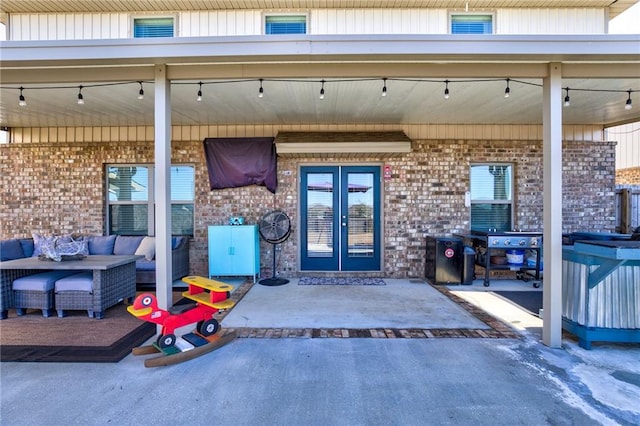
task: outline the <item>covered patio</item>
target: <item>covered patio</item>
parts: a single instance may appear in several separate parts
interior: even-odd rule
[[[543,343],[554,348],[561,345],[561,286],[563,216],[562,181],[562,141],[567,140],[601,140],[606,126],[639,120],[638,108],[625,109],[628,100],[636,101],[640,76],[639,36],[418,36],[362,36],[238,37],[28,42],[2,42],[0,118],[11,134],[11,144],[64,139],[60,129],[83,133],[83,138],[99,141],[114,128],[127,127],[132,136],[155,141],[157,289],[161,306],[171,301],[171,268],[169,179],[172,143],[183,138],[202,139],[208,126],[223,126],[232,133],[234,126],[251,125],[257,135],[272,135],[294,124],[313,130],[344,125],[391,129],[426,124],[435,133],[422,138],[482,138],[496,132],[511,140],[537,138],[543,141],[544,172],[543,223],[545,257]],[[19,106],[19,97],[23,96],[27,106]],[[562,107],[567,97],[571,107]],[[81,94],[84,105],[76,102]]]

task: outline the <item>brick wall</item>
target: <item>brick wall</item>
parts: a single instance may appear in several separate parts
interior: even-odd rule
[[[525,230],[540,230],[542,221],[542,154],[540,141],[414,140],[412,154],[385,159],[384,164],[392,166],[391,180],[384,181],[384,269],[386,277],[421,277],[424,272],[424,236],[467,231],[469,227],[469,209],[464,206],[465,193],[469,186],[469,163],[474,162],[511,162],[515,164],[516,214],[515,227]],[[25,143],[0,145],[0,167],[2,178],[0,197],[0,238],[30,236],[33,231],[48,233],[75,232],[100,234],[104,232],[104,163],[152,163],[154,154],[152,142],[76,142]],[[230,216],[244,216],[246,223],[255,223],[268,211],[278,208],[287,212],[293,223],[291,238],[282,245],[282,255],[278,272],[292,277],[297,271],[297,173],[299,165],[318,164],[318,159],[279,158],[279,186],[277,194],[272,194],[265,188],[256,186],[210,191],[201,141],[181,141],[172,144],[172,162],[177,163],[194,163],[196,167],[195,236],[191,245],[191,273],[207,275],[207,225],[226,224]],[[583,230],[614,231],[615,213],[614,208],[615,146],[612,142],[564,142],[564,232]],[[271,276],[272,247],[261,241],[262,276]],[[373,156],[356,159],[358,163],[374,162],[382,165],[381,160]],[[344,162],[345,158],[322,158],[323,165]]]
[[[640,185],[640,167],[631,167],[633,168],[618,169],[615,176],[616,184],[623,185]]]

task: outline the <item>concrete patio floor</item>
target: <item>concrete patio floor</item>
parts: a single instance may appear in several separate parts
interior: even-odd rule
[[[536,425],[640,424],[640,345],[596,344],[590,352],[580,348],[571,336],[565,336],[562,349],[552,349],[540,344],[540,320],[491,293],[498,288],[531,290],[529,284],[500,280],[485,289],[479,280],[471,286],[448,286],[454,295],[487,311],[516,332],[516,338],[239,338],[215,352],[175,366],[145,369],[141,358],[129,356],[117,364],[7,363],[0,364],[0,425],[186,424],[191,425],[423,425],[427,424]],[[470,327],[487,330],[468,310],[430,285],[412,280],[388,280],[387,288],[338,289],[333,286],[303,290],[294,282],[278,288],[255,285],[222,321],[223,327],[248,327],[289,326],[292,317],[297,327],[366,327],[375,318],[377,328],[401,326],[433,327]],[[351,297],[356,294],[371,301],[371,313]],[[420,312],[414,318],[408,311],[416,309]],[[342,302],[327,303],[333,296]],[[305,293],[313,300],[298,298]]]

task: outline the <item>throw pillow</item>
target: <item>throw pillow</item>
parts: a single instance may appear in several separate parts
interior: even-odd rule
[[[145,256],[145,259],[149,261],[153,260],[155,256],[155,238],[153,237],[145,236],[136,250],[135,255],[141,255]]]
[[[134,255],[144,236],[126,236],[118,235],[115,241],[113,253],[115,255]]]
[[[25,257],[23,251],[22,247],[19,240],[15,239],[8,239],[0,242],[0,260],[5,261],[19,259]]]
[[[114,251],[114,247],[116,239],[116,235],[109,235],[107,236],[91,236],[87,237],[88,245],[88,250],[91,255],[112,255]]]
[[[22,250],[24,254],[24,257],[30,257],[33,255],[34,249],[34,242],[32,238],[24,238],[19,240],[22,247]]]
[[[34,244],[34,246],[33,257],[38,257],[41,253],[42,255],[42,245],[45,241],[46,237],[38,233],[34,232],[35,233],[32,233]]]

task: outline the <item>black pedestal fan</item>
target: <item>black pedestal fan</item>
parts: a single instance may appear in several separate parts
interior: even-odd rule
[[[277,286],[287,284],[290,280],[276,277],[276,245],[281,243],[288,239],[290,234],[291,226],[289,217],[283,212],[279,210],[275,210],[266,214],[259,222],[258,229],[261,236],[265,241],[273,245],[273,262],[272,277],[260,280],[259,284],[270,286]]]

